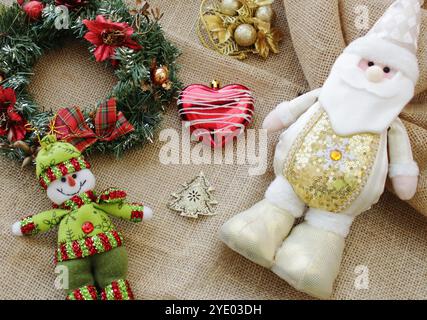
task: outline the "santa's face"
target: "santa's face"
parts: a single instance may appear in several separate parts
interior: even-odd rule
[[[365,74],[367,80],[372,83],[380,83],[384,81],[392,79],[396,75],[398,71],[386,65],[370,60],[362,58],[359,63],[358,66]]]
[[[391,98],[399,95],[401,91],[401,85],[411,81],[404,77],[400,71],[375,61],[369,60],[359,56],[350,54],[343,54],[337,61],[330,77],[340,77],[344,84],[345,85],[360,91],[354,94],[360,93],[362,95],[371,94],[373,99]]]
[[[319,99],[323,108],[327,111],[333,127],[338,134],[345,135],[367,132],[380,133],[387,129],[413,96],[414,88],[412,81],[401,72],[377,61],[373,61],[357,55],[344,52],[337,60],[323,88]]]
[[[66,201],[74,196],[93,189],[95,186],[95,178],[92,172],[88,169],[83,169],[83,170],[66,175],[50,184],[47,190],[47,195],[52,202],[59,205]]]

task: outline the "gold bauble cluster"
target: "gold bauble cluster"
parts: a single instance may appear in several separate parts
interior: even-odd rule
[[[200,15],[200,24],[207,33],[203,34],[201,29],[198,30],[199,38],[203,45],[225,55],[233,56],[239,59],[244,59],[251,53],[257,54],[266,59],[270,53],[279,53],[279,43],[282,38],[282,31],[272,26],[275,15],[272,5],[275,0],[202,0]]]

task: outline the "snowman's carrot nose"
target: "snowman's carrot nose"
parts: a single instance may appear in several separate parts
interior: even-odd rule
[[[67,181],[70,186],[73,187],[76,185],[76,182],[74,178],[70,175],[67,176]]]

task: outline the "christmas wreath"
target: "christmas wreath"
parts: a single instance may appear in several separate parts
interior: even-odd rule
[[[10,158],[22,161],[24,165],[32,163],[39,149],[41,136],[54,133],[58,138],[73,144],[81,151],[89,152],[96,150],[103,152],[110,151],[118,156],[131,147],[152,140],[154,130],[158,124],[165,106],[173,100],[181,87],[176,75],[177,69],[176,60],[179,54],[177,48],[166,40],[159,23],[162,15],[158,9],[151,9],[147,2],[137,1],[133,8],[127,7],[123,0],[102,1],[94,0],[53,0],[31,1],[19,0],[11,6],[0,6],[0,152]],[[107,64],[113,69],[118,81],[107,98],[96,106],[87,106],[82,110],[78,107],[63,108],[55,112],[40,109],[32,99],[27,89],[34,64],[46,51],[65,44],[72,37],[87,44],[94,60]]]

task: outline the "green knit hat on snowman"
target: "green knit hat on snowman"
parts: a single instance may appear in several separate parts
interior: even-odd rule
[[[90,168],[90,164],[86,161],[79,150],[71,144],[66,142],[58,141],[54,135],[46,135],[41,141],[41,149],[37,155],[36,160],[36,174],[42,187],[46,190],[52,182],[68,174]]]

